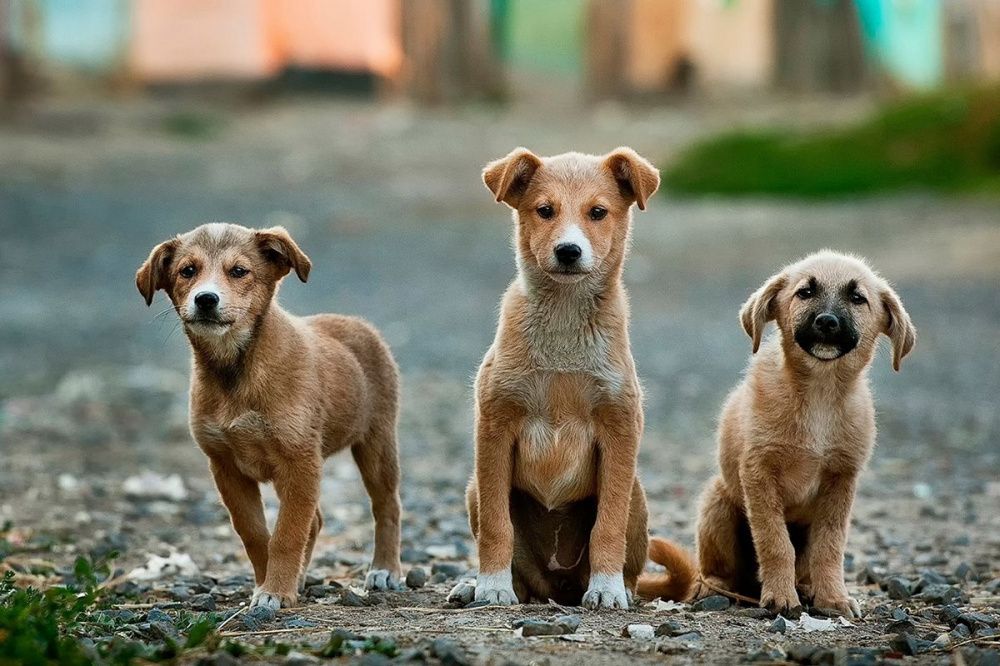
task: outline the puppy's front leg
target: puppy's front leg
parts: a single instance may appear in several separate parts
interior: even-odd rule
[[[318,455],[307,455],[304,459],[283,463],[274,476],[274,485],[280,504],[275,529],[269,544],[267,574],[264,583],[255,592],[250,606],[265,605],[276,610],[283,606],[293,606],[297,600],[297,582],[304,563],[305,550],[310,536],[319,501],[322,461]]]
[[[813,602],[816,607],[836,609],[849,617],[860,617],[860,608],[857,601],[849,597],[844,580],[843,561],[851,511],[855,494],[857,475],[850,473],[826,477],[822,483],[823,499],[809,529],[808,546],[810,571],[814,596]]]
[[[483,601],[492,604],[509,605],[518,603],[512,582],[513,528],[510,513],[510,501],[514,439],[510,421],[479,415],[477,429],[475,472],[478,495],[478,530],[477,543],[480,567],[475,590],[475,601]]]
[[[211,456],[209,460],[210,469],[221,498],[229,513],[233,527],[241,539],[254,569],[256,585],[261,585],[265,580],[268,563],[268,549],[269,537],[259,485],[255,480],[245,475],[228,458],[221,456]]]
[[[801,605],[795,587],[795,551],[790,539],[785,519],[784,506],[778,492],[778,485],[775,479],[776,471],[758,465],[745,465],[741,472],[747,515],[753,542],[759,565],[759,577],[762,584],[760,606],[773,609],[788,610]]]
[[[629,608],[631,592],[625,588],[623,573],[626,550],[626,537],[632,493],[636,472],[636,459],[641,429],[641,415],[627,409],[616,408],[600,410],[596,416],[599,463],[598,474],[598,502],[597,515],[590,539],[590,580],[582,602],[586,608]]]

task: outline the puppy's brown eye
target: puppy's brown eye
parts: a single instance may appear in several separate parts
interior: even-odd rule
[[[607,209],[600,206],[595,206],[590,209],[589,214],[591,220],[598,221],[604,219],[608,213]]]
[[[551,219],[554,215],[554,210],[553,206],[547,204],[538,207],[536,211],[539,216],[544,219]]]
[[[849,298],[852,304],[858,305],[862,305],[868,302],[866,298],[862,294],[858,292],[852,292]]]
[[[189,265],[182,268],[179,272],[180,276],[187,279],[192,277],[196,274],[197,270],[194,265]]]
[[[229,270],[229,275],[234,278],[242,278],[250,272],[242,266],[235,266]]]
[[[796,292],[796,296],[803,300],[808,300],[814,296],[814,290],[809,287],[803,287]]]

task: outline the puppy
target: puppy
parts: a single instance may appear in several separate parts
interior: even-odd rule
[[[396,432],[398,371],[387,345],[371,326],[358,318],[329,314],[300,318],[285,312],[275,300],[279,282],[292,270],[305,283],[312,265],[283,227],[255,230],[231,224],[207,224],[157,245],[135,275],[137,286],[149,306],[157,289],[164,289],[180,318],[194,354],[189,407],[191,432],[206,456],[218,490],[253,566],[257,585],[250,604],[275,608],[294,605],[323,522],[319,507],[322,465],[326,457],[349,446],[371,499],[375,523],[374,558],[365,582],[371,590],[395,587],[401,570],[399,556],[400,523],[399,476]],[[258,483],[273,482],[280,504],[274,534],[268,532]]]
[[[596,608],[627,608],[645,561],[647,546],[645,494],[635,472],[643,421],[642,396],[630,349],[628,330],[628,301],[621,277],[630,237],[632,203],[643,209],[659,183],[658,171],[630,148],[620,148],[604,156],[569,153],[543,159],[520,147],[484,168],[483,180],[496,199],[513,209],[517,275],[503,297],[496,338],[481,364],[475,383],[475,470],[467,489],[467,509],[481,564],[474,591],[465,583],[454,588],[449,598],[505,605],[537,599]]]
[[[718,435],[721,473],[708,483],[701,500],[696,544],[702,579],[692,592],[698,598],[723,590],[758,598],[761,606],[784,611],[801,605],[798,589],[818,607],[835,609],[848,616],[860,616],[859,606],[848,594],[844,582],[843,557],[858,476],[868,461],[876,435],[873,403],[867,376],[880,333],[890,337],[894,370],[915,345],[915,329],[900,300],[888,283],[857,258],[823,250],[791,265],[766,281],[741,308],[740,319],[756,354],[742,383],[730,394],[723,408]],[[778,331],[761,345],[762,331],[770,320],[776,321]]]

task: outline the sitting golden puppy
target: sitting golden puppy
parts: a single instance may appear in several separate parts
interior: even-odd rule
[[[893,288],[858,258],[823,250],[785,268],[756,291],[744,305],[739,316],[756,353],[744,381],[729,395],[722,412],[718,436],[721,473],[710,481],[702,497],[696,539],[701,580],[694,590],[694,597],[704,597],[724,590],[757,597],[761,606],[784,611],[801,605],[796,586],[818,607],[835,609],[849,616],[860,616],[859,604],[849,597],[844,581],[843,558],[858,477],[872,452],[876,433],[873,403],[867,376],[880,333],[891,339],[893,366],[896,370],[915,344],[915,328]],[[760,345],[765,324],[775,319],[778,332]]]
[[[486,166],[482,178],[497,200],[513,209],[518,274],[503,297],[495,341],[484,358],[475,383],[476,461],[467,496],[470,525],[478,547],[480,570],[475,586],[459,584],[449,599],[507,605],[537,599],[596,608],[628,608],[647,554],[646,499],[635,468],[643,424],[642,398],[628,339],[628,305],[622,274],[629,243],[633,203],[642,209],[659,184],[658,170],[628,147],[601,156],[572,153],[542,158],[522,148]],[[654,554],[675,572],[671,557],[685,555],[665,542],[654,547]],[[689,588],[691,578],[657,577],[657,588]]]
[[[275,300],[278,284],[292,269],[304,283],[312,265],[283,227],[255,230],[231,224],[208,224],[156,246],[135,276],[138,288],[149,306],[157,289],[165,290],[182,322],[193,352],[190,404],[191,433],[208,458],[215,483],[254,568],[257,586],[250,604],[274,607],[294,605],[323,522],[319,507],[322,466],[327,456],[349,446],[371,499],[376,524],[374,558],[366,579],[367,588],[384,589],[396,586],[401,569],[399,557],[400,524],[399,477],[396,433],[398,370],[387,346],[372,326],[357,318],[328,314],[299,318],[284,311]],[[273,481],[280,504],[274,535],[269,535],[258,483]]]

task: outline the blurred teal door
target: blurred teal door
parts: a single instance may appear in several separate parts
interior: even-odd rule
[[[922,89],[934,87],[940,83],[943,75],[943,33],[941,0],[856,0],[867,48],[884,70],[897,82],[908,87]]]

